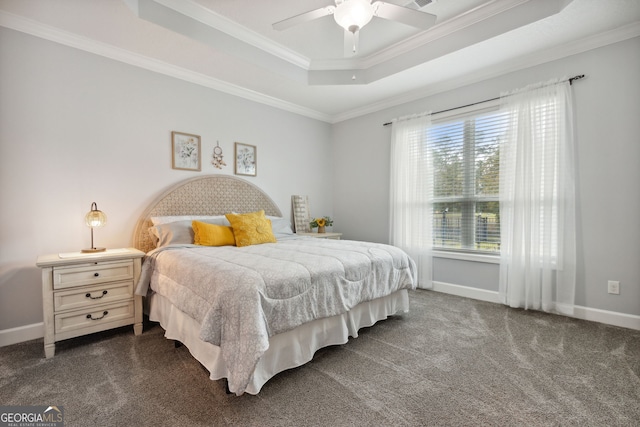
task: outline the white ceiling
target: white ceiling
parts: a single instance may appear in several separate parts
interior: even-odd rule
[[[640,0],[438,0],[419,10],[437,15],[436,25],[425,31],[376,17],[360,31],[359,50],[355,56],[344,56],[344,31],[328,16],[282,31],[273,30],[272,24],[292,16],[332,4],[333,0],[36,0],[0,0],[0,25],[95,53],[328,122],[336,122],[512,71],[640,35]],[[388,3],[419,8],[409,0],[387,0]]]

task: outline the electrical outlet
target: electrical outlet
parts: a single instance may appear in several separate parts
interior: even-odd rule
[[[611,294],[620,294],[620,285],[619,281],[610,281],[612,280],[608,281],[608,293]]]

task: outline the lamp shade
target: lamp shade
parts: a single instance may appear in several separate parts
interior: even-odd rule
[[[85,222],[87,226],[92,227],[101,227],[105,225],[107,221],[106,215],[101,211],[97,209],[97,203],[93,202],[91,209],[85,216]]]
[[[367,24],[372,18],[375,10],[369,0],[345,0],[337,6],[334,12],[334,18],[337,23],[346,30],[355,33]]]

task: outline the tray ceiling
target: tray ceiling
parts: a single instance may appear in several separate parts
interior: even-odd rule
[[[436,24],[425,31],[399,23],[375,17],[360,31],[358,51],[355,55],[345,54],[344,30],[329,15],[282,31],[273,30],[272,24],[292,16],[332,4],[334,0],[289,0],[267,1],[243,0],[56,0],[1,0],[0,5],[0,25],[164,73],[321,120],[335,122],[578,52],[640,35],[640,0],[438,0],[421,7],[426,1],[391,0],[387,2],[437,15]]]

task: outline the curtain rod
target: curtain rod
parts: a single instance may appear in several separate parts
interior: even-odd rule
[[[451,111],[468,107],[488,102],[493,101],[500,99],[500,97],[493,98],[465,105],[451,108],[431,113],[431,115],[439,114]],[[583,73],[582,75],[577,75],[568,79],[562,81],[568,81],[571,86],[575,80],[579,80],[585,77]],[[382,124],[385,126],[392,125],[393,121]]]

